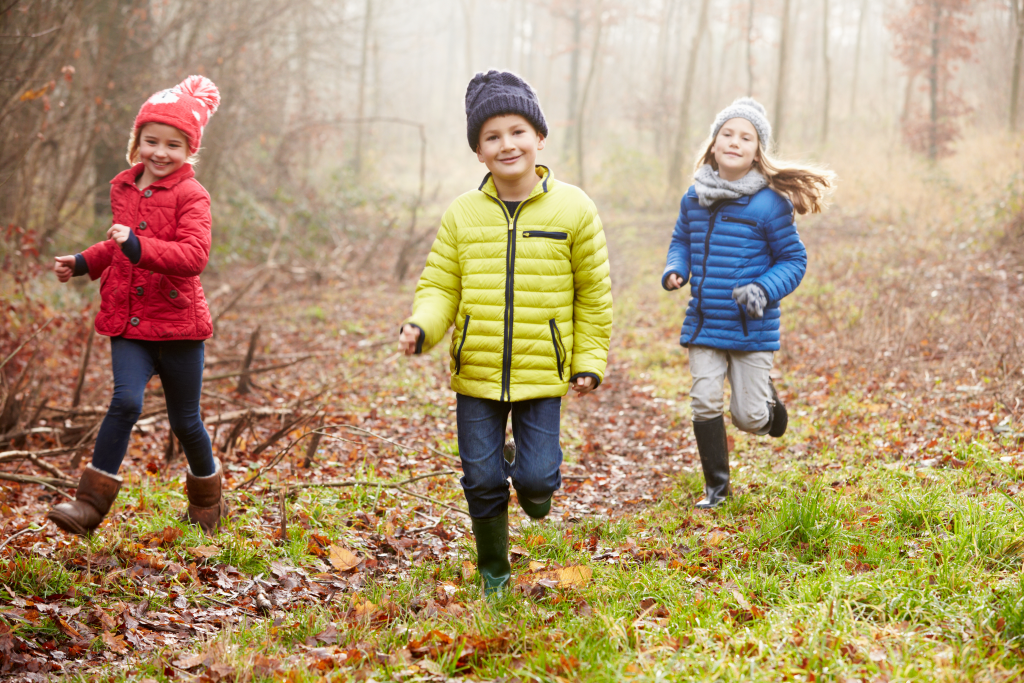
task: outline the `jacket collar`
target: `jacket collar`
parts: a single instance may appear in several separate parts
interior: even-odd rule
[[[195,173],[191,164],[186,163],[173,173],[152,183],[146,188],[171,188],[183,181],[194,177]],[[110,182],[111,185],[127,184],[134,187],[137,179],[142,173],[144,169],[143,164],[140,162],[115,176]]]
[[[538,195],[548,193],[552,188],[554,184],[553,174],[547,166],[541,165],[536,165],[535,170],[539,180],[526,200],[532,199]],[[496,199],[499,199],[493,180],[491,173],[487,173],[478,189],[484,193]]]
[[[722,200],[716,204],[721,206],[730,205],[741,205],[743,206],[748,205],[753,195],[744,195],[733,199]],[[696,200],[698,196],[695,189],[692,185],[686,195]],[[763,188],[759,193],[764,191]]]

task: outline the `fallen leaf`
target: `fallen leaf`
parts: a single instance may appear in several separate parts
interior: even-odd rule
[[[338,546],[331,544],[328,549],[330,562],[338,571],[348,571],[354,568],[360,564],[361,558],[348,549],[342,546]]]
[[[187,549],[194,556],[209,559],[218,555],[222,552],[219,547],[210,545],[211,546],[199,546]]]
[[[207,656],[204,652],[203,654],[193,654],[184,656],[172,662],[172,665],[178,668],[189,669],[197,666],[203,663],[206,660]]]
[[[123,654],[127,652],[127,646],[123,636],[114,634],[109,632],[103,632],[102,639],[108,649],[118,654]]]

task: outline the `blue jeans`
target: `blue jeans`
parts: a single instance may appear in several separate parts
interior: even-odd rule
[[[110,342],[114,382],[114,396],[98,433],[92,461],[94,467],[110,474],[117,474],[126,453],[132,429],[141,415],[146,384],[154,374],[159,374],[163,387],[171,429],[180,442],[193,475],[207,476],[215,472],[211,441],[200,416],[200,399],[204,361],[204,342],[191,340],[145,341],[113,337]]]
[[[459,450],[464,474],[461,480],[471,516],[477,518],[491,518],[506,511],[510,495],[508,481],[510,476],[519,497],[542,503],[561,486],[560,468],[562,457],[559,439],[561,397],[543,398],[509,403],[457,394],[457,425]],[[510,466],[503,457],[506,424],[511,411],[513,435],[516,443],[516,458]]]

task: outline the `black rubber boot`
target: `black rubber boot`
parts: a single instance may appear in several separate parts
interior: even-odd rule
[[[472,518],[472,526],[478,554],[477,566],[481,577],[485,596],[500,595],[507,587],[511,578],[511,569],[509,557],[508,513],[505,511],[495,517],[487,518]]]
[[[549,496],[545,501],[538,503],[532,501],[517,492],[517,497],[521,508],[528,516],[536,520],[542,519],[548,515],[550,511],[553,498]]]
[[[693,426],[705,480],[705,497],[694,505],[699,509],[707,509],[716,507],[725,501],[730,495],[730,479],[728,451],[728,443],[723,415],[709,421],[693,422]]]
[[[782,436],[786,431],[788,424],[788,414],[785,406],[779,397],[772,381],[769,378],[769,383],[772,396],[773,402],[769,407],[770,413],[770,417],[768,435],[777,438]]]

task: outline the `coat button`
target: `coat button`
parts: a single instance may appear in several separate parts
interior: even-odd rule
[[[131,325],[136,326],[138,326],[140,322],[140,318],[135,316],[133,316],[129,321]]]
[[[144,288],[141,286],[136,286],[135,291],[138,296],[142,296],[144,292]]]
[[[152,190],[148,189],[143,193],[144,195],[144,197],[148,198],[152,196]]]
[[[175,290],[171,290],[169,293],[170,298],[174,299],[178,297],[178,292]]]
[[[145,230],[147,227],[147,222],[142,220],[139,224],[138,229],[141,230]]]

